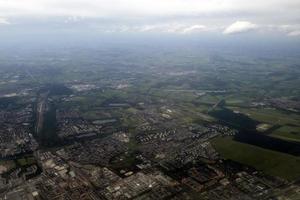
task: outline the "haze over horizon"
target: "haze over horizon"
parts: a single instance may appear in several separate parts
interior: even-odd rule
[[[256,0],[249,2],[238,0],[214,0],[210,1],[206,0],[199,1],[195,0],[162,0],[158,1],[144,0],[96,0],[26,0],[22,1],[16,0],[0,0],[0,36],[4,34],[11,35],[17,34],[21,29],[23,33],[64,32],[75,34],[81,31],[92,32],[96,34],[113,34],[111,33],[124,34],[140,33],[147,34],[172,34],[188,36],[215,35],[230,37],[227,35],[247,35],[268,37],[271,35],[281,38],[288,38],[294,40],[299,40],[300,36],[300,25],[299,20],[300,2],[297,0],[284,1],[280,0],[272,0],[260,1]]]
[[[236,0],[0,0],[0,200],[186,200],[300,200],[300,0],[254,0],[250,1]]]

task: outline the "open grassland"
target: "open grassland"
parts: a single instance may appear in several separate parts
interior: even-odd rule
[[[283,126],[278,129],[274,130],[271,134],[272,137],[276,137],[281,139],[294,141],[299,142],[300,142],[300,127],[287,126]]]
[[[275,124],[282,125],[288,125],[286,124],[298,126],[300,123],[300,116],[296,114],[292,113],[289,113],[275,109],[250,108],[230,107],[230,109],[242,112],[242,113],[247,115],[251,118],[258,121],[265,123]]]
[[[294,180],[300,178],[300,158],[298,157],[282,153],[265,149],[251,145],[238,142],[234,141],[232,137],[217,137],[212,142],[213,145],[223,158],[228,159],[254,167],[258,170],[262,170],[267,174],[280,177],[289,180]]]
[[[279,128],[274,130],[270,135],[270,136],[278,138],[285,140],[300,142],[300,115],[299,115],[295,113],[290,113],[283,111],[282,111],[275,109],[264,109],[250,108],[232,107],[228,107],[233,110],[238,111],[250,117],[251,118],[260,122],[272,125],[278,125],[283,126]]]
[[[36,163],[36,161],[34,157],[26,157],[28,158],[25,157],[23,158],[21,158],[17,160],[17,162],[20,166],[24,166],[31,165]]]

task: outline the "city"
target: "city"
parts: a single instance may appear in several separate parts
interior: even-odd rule
[[[233,0],[24,0],[0,0],[0,200],[300,200],[300,0],[255,0],[249,1]]]

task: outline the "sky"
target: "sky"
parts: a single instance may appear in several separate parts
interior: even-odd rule
[[[212,33],[224,35],[224,36],[246,34],[261,34],[265,35],[274,34],[280,34],[287,37],[300,38],[300,0],[253,0],[249,1],[241,0],[0,0],[0,31],[11,31],[25,29],[41,30],[45,28],[57,30],[61,29],[68,30],[85,29],[98,32],[113,33],[161,33],[187,35],[204,33],[208,34]]]

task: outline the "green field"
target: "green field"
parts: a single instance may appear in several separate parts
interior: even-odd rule
[[[290,124],[294,125],[296,126],[300,124],[300,116],[296,114],[292,113],[288,113],[283,111],[281,111],[274,109],[269,109],[247,108],[233,107],[229,107],[230,109],[239,111],[247,115],[251,118],[258,121],[266,123],[283,125]]]
[[[24,166],[31,165],[36,163],[36,161],[34,157],[29,157],[25,158],[21,158],[15,161],[21,166]]]
[[[257,121],[271,125],[280,125],[281,127],[271,132],[270,136],[282,139],[284,140],[300,142],[300,115],[299,115],[295,113],[289,113],[287,112],[269,108],[260,109],[254,108],[250,108],[232,107],[231,105],[230,109],[237,111],[239,111],[244,114],[248,116],[252,119]]]
[[[279,128],[272,132],[271,136],[274,137],[280,138],[281,139],[295,141],[300,142],[300,127],[287,126],[283,126]]]
[[[253,167],[258,170],[262,170],[267,174],[280,177],[289,180],[294,180],[300,177],[300,158],[298,157],[282,153],[265,149],[251,145],[238,142],[233,140],[232,137],[217,137],[212,142],[213,145],[223,158],[233,160]]]

